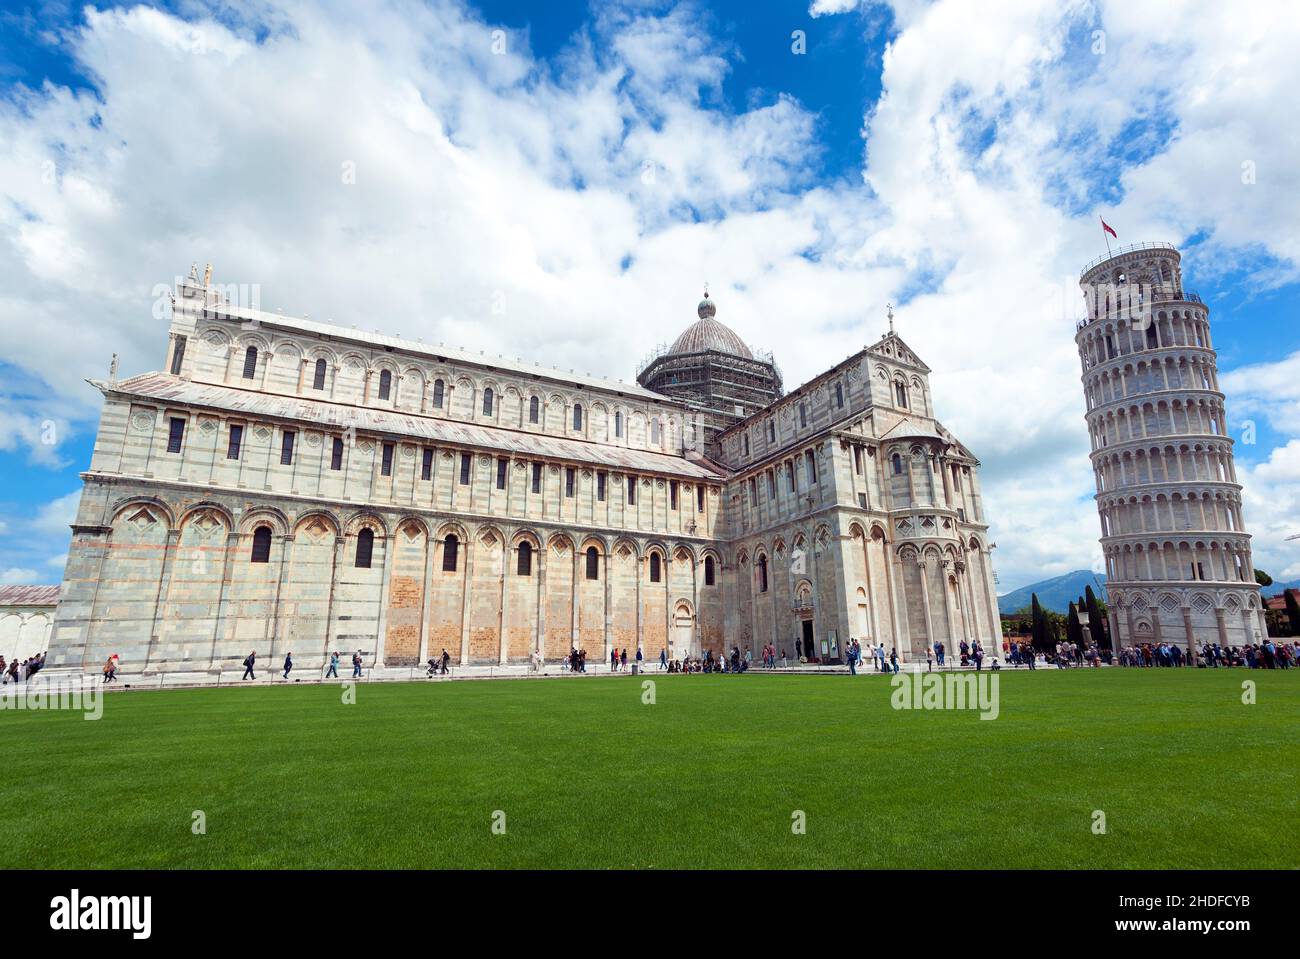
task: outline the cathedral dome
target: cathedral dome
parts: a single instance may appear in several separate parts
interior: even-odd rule
[[[749,359],[753,358],[752,352],[740,337],[728,327],[715,319],[716,306],[706,293],[697,308],[698,320],[679,335],[668,352],[674,354],[685,354],[698,353],[712,350]]]

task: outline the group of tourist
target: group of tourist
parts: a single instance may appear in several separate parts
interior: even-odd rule
[[[666,660],[666,671],[670,673],[724,673],[737,674],[747,672],[752,667],[752,651],[747,650],[742,654],[738,647],[733,647],[729,655],[715,655],[712,650],[706,650],[703,656],[688,656],[683,659]]]
[[[1286,642],[1269,638],[1261,643],[1248,643],[1241,646],[1223,646],[1219,643],[1205,644],[1200,651],[1200,665],[1208,668],[1235,667],[1270,669],[1288,669],[1300,664],[1300,641]],[[1180,646],[1163,641],[1156,643],[1144,643],[1122,648],[1117,657],[1118,666],[1150,668],[1193,666],[1193,662]]]
[[[628,653],[626,647],[621,650],[615,648],[611,650],[610,658],[611,672],[626,671],[628,664]],[[634,658],[637,672],[641,672],[644,667],[642,650],[639,648],[635,651]]]
[[[587,673],[586,667],[587,653],[585,649],[571,648],[570,652],[565,656],[562,662],[562,671],[567,671],[577,673]]]
[[[0,683],[6,685],[11,682],[16,684],[27,681],[44,666],[47,653],[43,652],[35,656],[20,661],[16,658],[6,664],[5,657],[0,656]]]
[[[256,680],[255,670],[257,659],[257,653],[254,649],[242,662],[244,670],[241,680]],[[336,651],[331,653],[324,678],[338,677],[338,665],[340,661],[340,654]],[[352,678],[361,678],[364,661],[361,650],[357,649],[352,657]],[[282,670],[282,678],[287,680],[294,667],[291,650],[285,654]]]

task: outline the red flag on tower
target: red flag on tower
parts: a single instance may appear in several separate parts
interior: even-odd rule
[[[1103,227],[1104,233],[1109,233],[1113,237],[1118,238],[1116,232],[1101,218],[1101,223]]]

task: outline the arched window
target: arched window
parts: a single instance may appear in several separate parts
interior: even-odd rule
[[[538,396],[532,396],[530,400],[529,411],[529,422],[535,424],[539,423],[540,415],[540,405]]]
[[[272,533],[270,528],[266,526],[260,526],[254,531],[250,559],[251,563],[269,563]]]
[[[255,375],[258,357],[258,349],[254,346],[250,346],[246,348],[243,371],[243,379],[253,379]]]
[[[382,400],[386,400],[390,397],[392,377],[390,371],[386,369],[381,371],[379,382],[379,390],[378,397]]]
[[[322,358],[318,358],[315,363],[313,382],[313,389],[318,390],[323,390],[325,386],[325,380],[327,368],[326,361]]]
[[[581,404],[575,403],[573,410],[573,429],[576,431],[581,431],[583,427],[583,408]]]
[[[715,585],[715,568],[713,556],[706,556],[704,567],[704,581],[706,586],[711,586]]]
[[[532,544],[526,541],[524,541],[519,544],[518,550],[517,569],[517,575],[522,576],[531,576],[532,554]]]
[[[659,554],[653,551],[650,555],[649,567],[650,577],[650,581],[656,583],[661,581],[661,563]]]
[[[894,453],[891,458],[892,467],[894,475],[902,475],[903,471],[902,459],[898,453]]]
[[[623,415],[621,411],[616,411],[615,418],[615,438],[621,438],[623,434]]]
[[[591,580],[598,579],[599,573],[599,550],[594,546],[590,546],[586,552],[586,579]]]
[[[445,385],[443,379],[436,379],[433,385],[433,407],[439,409],[443,407],[445,391]]]
[[[908,404],[907,393],[907,387],[905,383],[901,381],[895,381],[896,405],[902,408],[907,408]]]
[[[443,572],[455,572],[457,569],[458,555],[458,540],[457,536],[453,534],[449,534],[444,541],[442,568]]]
[[[761,555],[757,565],[759,580],[759,592],[768,592],[768,565],[766,555]]]
[[[357,535],[355,562],[355,568],[371,568],[373,551],[374,533],[370,528],[362,528]]]
[[[658,416],[651,419],[651,443],[654,445],[660,445],[661,441],[661,431],[660,422]]]
[[[483,394],[483,404],[482,408],[483,414],[489,416],[493,415],[494,401],[494,391],[490,388],[486,388]]]

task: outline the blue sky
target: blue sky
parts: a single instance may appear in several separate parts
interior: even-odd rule
[[[1185,282],[1209,302],[1258,566],[1300,578],[1300,547],[1282,541],[1300,525],[1300,136],[1275,110],[1300,86],[1299,27],[1282,2],[1241,18],[1229,4],[1121,4],[1082,0],[1002,2],[520,3],[506,0],[304,4],[191,2],[156,5],[11,4],[0,17],[0,426],[0,582],[57,582],[97,420],[98,395],[82,380],[103,374],[114,351],[127,375],[160,366],[167,342],[152,292],[197,262],[214,262],[219,281],[257,285],[264,306],[631,379],[643,354],[688,324],[701,284],[708,280],[723,319],[755,346],[772,349],[793,386],[880,335],[885,302],[897,304],[899,330],[932,368],[939,418],[981,457],[1001,590],[1099,561],[1073,328],[1078,267],[1103,251],[1100,215],[1128,242],[1167,240],[1183,249]],[[354,186],[339,185],[343,163],[357,171]]]

